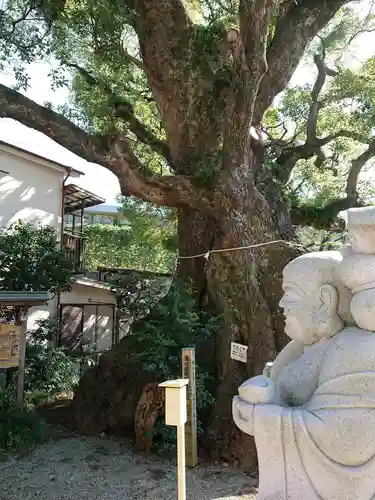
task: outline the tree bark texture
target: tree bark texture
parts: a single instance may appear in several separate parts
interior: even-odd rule
[[[153,432],[156,421],[160,415],[164,413],[165,399],[165,389],[159,388],[157,383],[150,383],[145,386],[143,390],[135,411],[134,420],[135,427],[134,432],[135,437],[134,448],[136,452],[150,453],[152,448],[153,440]]]

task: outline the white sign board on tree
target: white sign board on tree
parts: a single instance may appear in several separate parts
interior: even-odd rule
[[[241,361],[239,362],[247,363],[247,356],[248,346],[247,346],[233,342],[231,342],[231,358],[234,360]]]

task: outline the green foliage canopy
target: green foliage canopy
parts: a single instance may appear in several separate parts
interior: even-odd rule
[[[28,0],[9,0],[0,15],[0,42],[3,49],[3,68],[12,68],[20,88],[27,88],[28,80],[24,65],[41,58],[58,61],[51,73],[55,86],[65,85],[72,74],[71,102],[58,110],[91,134],[111,135],[124,134],[141,163],[153,172],[171,174],[176,168],[165,145],[166,133],[160,108],[154,100],[140,48],[142,36],[142,20],[131,2],[116,0],[67,0],[35,2]],[[372,4],[363,0],[362,11],[354,3],[344,6],[308,47],[303,63],[311,75],[307,84],[290,84],[264,118],[263,129],[266,136],[266,159],[290,204],[293,212],[299,212],[298,224],[314,222],[311,217],[301,218],[301,212],[316,216],[318,225],[337,213],[336,208],[371,202],[374,193],[365,170],[371,168],[375,145],[373,134],[374,114],[374,56],[355,67],[349,67],[345,61],[363,34],[373,31],[375,26]],[[184,3],[195,28],[191,47],[199,54],[199,60],[186,58],[186,75],[193,83],[202,76],[218,95],[231,84],[231,69],[225,56],[224,39],[229,28],[239,28],[239,1],[205,0],[191,0]],[[197,183],[207,182],[211,188],[221,169],[222,138],[211,153],[202,160],[192,149],[191,160],[184,163],[184,171],[192,174]],[[274,7],[268,31],[274,33],[286,3]],[[348,182],[353,164],[358,158],[361,163],[361,176],[349,186]],[[213,121],[221,112],[212,95],[212,113],[207,119]],[[317,88],[317,73],[324,78],[323,85]],[[317,56],[321,62],[320,69],[313,62]],[[187,123],[195,117],[186,115]],[[318,141],[327,139],[322,147]],[[200,147],[197,137],[196,150]],[[200,109],[202,117],[206,110]]]

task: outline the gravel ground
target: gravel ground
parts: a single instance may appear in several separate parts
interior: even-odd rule
[[[69,437],[41,446],[31,454],[22,458],[11,458],[0,464],[0,500],[91,500],[95,499],[106,500],[177,500],[176,481],[176,466],[168,460],[136,456],[131,453],[129,446],[110,439],[76,438]],[[222,465],[202,464],[192,471],[187,471],[187,500],[255,500],[254,480],[238,471]]]

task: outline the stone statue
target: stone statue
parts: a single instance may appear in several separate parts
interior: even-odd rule
[[[273,364],[265,369],[264,373],[245,382],[239,389],[239,395],[233,399],[233,417],[236,424],[242,431],[255,437],[259,466],[259,500],[375,500],[375,333],[375,219],[375,208],[350,210],[348,214],[348,227],[352,245],[342,250],[307,254],[292,261],[284,270],[284,296],[281,301],[286,319],[286,333],[292,340],[280,353]],[[354,317],[357,326],[351,326]]]

